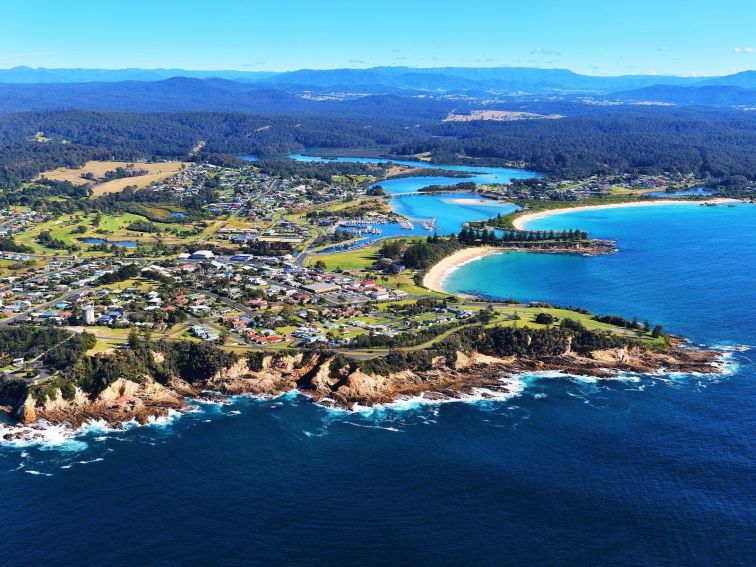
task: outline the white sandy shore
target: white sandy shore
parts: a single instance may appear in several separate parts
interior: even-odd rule
[[[444,258],[429,269],[423,279],[423,286],[431,290],[443,293],[447,293],[442,285],[450,273],[465,264],[491,254],[503,251],[502,248],[486,246],[466,248]],[[736,199],[722,198],[717,198],[704,201],[672,200],[660,200],[600,205],[555,209],[531,213],[520,216],[513,221],[514,228],[522,231],[528,222],[554,215],[586,210],[649,206],[693,204],[700,204],[704,203],[719,204],[740,202]]]
[[[668,205],[684,205],[708,203],[715,204],[738,202],[736,199],[720,198],[716,198],[703,201],[695,201],[675,199],[655,200],[600,205],[582,206],[570,208],[560,208],[525,214],[514,219],[513,224],[514,228],[518,230],[525,230],[526,225],[531,221],[548,217],[554,215],[580,211],[606,209]]]
[[[486,246],[466,248],[444,258],[430,268],[423,277],[423,286],[431,290],[443,293],[447,293],[443,288],[443,282],[450,273],[461,266],[490,254],[501,250],[498,248]]]

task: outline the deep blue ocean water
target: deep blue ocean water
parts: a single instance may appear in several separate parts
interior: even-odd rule
[[[351,414],[326,410],[293,395],[274,400],[235,399],[230,406],[206,405],[168,423],[116,432],[94,428],[73,440],[51,432],[49,444],[0,448],[0,499],[3,511],[0,552],[4,565],[176,565],[180,564],[539,565],[753,565],[756,522],[756,378],[751,351],[732,350],[723,376],[656,376],[607,381],[548,376],[526,376],[507,400],[431,405],[408,403],[401,408]],[[651,320],[706,345],[729,348],[755,345],[756,207],[712,208],[684,205],[571,213],[538,221],[529,228],[579,227],[618,241],[618,254],[596,257],[512,254],[492,256],[459,269],[449,280],[448,287],[522,299],[541,299]]]

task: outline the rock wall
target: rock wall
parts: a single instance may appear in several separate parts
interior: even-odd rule
[[[272,396],[296,390],[319,403],[351,409],[356,404],[367,406],[391,402],[403,397],[422,395],[427,398],[446,399],[458,397],[479,389],[506,391],[507,385],[501,378],[524,371],[557,370],[575,374],[610,377],[619,370],[646,373],[662,369],[680,372],[717,372],[717,353],[673,346],[669,351],[662,353],[636,346],[594,351],[589,357],[581,357],[569,349],[563,355],[538,359],[497,358],[476,352],[466,354],[459,351],[451,368],[442,357],[436,357],[430,370],[420,372],[407,370],[383,376],[333,367],[333,358],[325,354],[315,355],[305,359],[303,354],[265,356],[259,371],[250,370],[246,357],[242,357],[232,366],[201,382],[188,383],[176,377],[171,377],[165,386],[148,377],[142,377],[138,380],[120,378],[93,398],[77,388],[73,400],[64,400],[60,392],[42,404],[29,395],[16,407],[16,418],[27,424],[42,419],[54,423],[68,423],[76,427],[89,420],[104,420],[114,425],[134,419],[143,424],[155,417],[166,416],[171,409],[182,409],[187,405],[184,397],[197,397],[212,392],[234,395],[247,394]]]

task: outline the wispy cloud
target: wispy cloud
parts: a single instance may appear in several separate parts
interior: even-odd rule
[[[753,47],[737,47],[733,48],[732,52],[737,54],[746,53],[756,53],[756,49]]]
[[[530,52],[531,55],[544,55],[559,56],[563,54],[559,51],[551,49],[539,48],[531,51]]]
[[[364,60],[360,59],[352,59],[348,60],[348,63],[355,64],[366,64],[368,63]]]
[[[659,52],[667,52],[671,49],[669,48],[671,47],[664,45],[657,47],[656,51]]]

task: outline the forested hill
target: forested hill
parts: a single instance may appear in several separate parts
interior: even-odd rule
[[[474,109],[517,110],[516,105],[547,107],[549,111],[559,112],[561,108],[585,101],[584,93],[561,94],[558,98],[523,94],[527,89],[524,84],[518,94],[489,96],[484,89],[468,89],[469,85],[464,79],[452,79],[455,95],[445,94],[441,91],[428,92],[433,75],[422,74],[414,90],[381,83],[352,85],[348,82],[327,87],[284,82],[251,84],[217,78],[197,78],[177,77],[156,81],[144,81],[12,84],[0,82],[0,113],[47,110],[85,109],[89,110],[155,112],[160,111],[218,111],[284,115],[299,114],[345,116],[375,115],[408,118],[434,118],[441,121],[451,111],[459,112]],[[737,82],[733,76],[731,85],[693,85],[661,84],[646,85],[641,88],[591,95],[592,101],[607,104],[622,102],[655,101],[683,106],[694,105],[733,107],[756,107],[756,88],[747,86],[756,82],[746,78]],[[601,113],[601,104],[584,105],[579,113]],[[302,81],[311,76],[303,72]]]
[[[430,151],[437,163],[518,163],[553,175],[572,177],[601,173],[628,172],[657,173],[663,171],[693,172],[719,178],[738,174],[753,179],[756,174],[756,114],[728,109],[631,106],[568,105],[568,115],[558,120],[443,122],[437,118],[437,109],[406,96],[382,109],[382,98],[364,97],[362,104],[370,109],[346,113],[271,115],[220,112],[177,112],[157,113],[133,112],[55,111],[0,114],[0,184],[9,186],[60,165],[78,166],[90,159],[186,158],[199,140],[207,141],[203,153],[278,155],[305,148],[334,148],[366,151],[379,156],[403,156]],[[528,108],[548,109],[544,103],[532,103]]]

